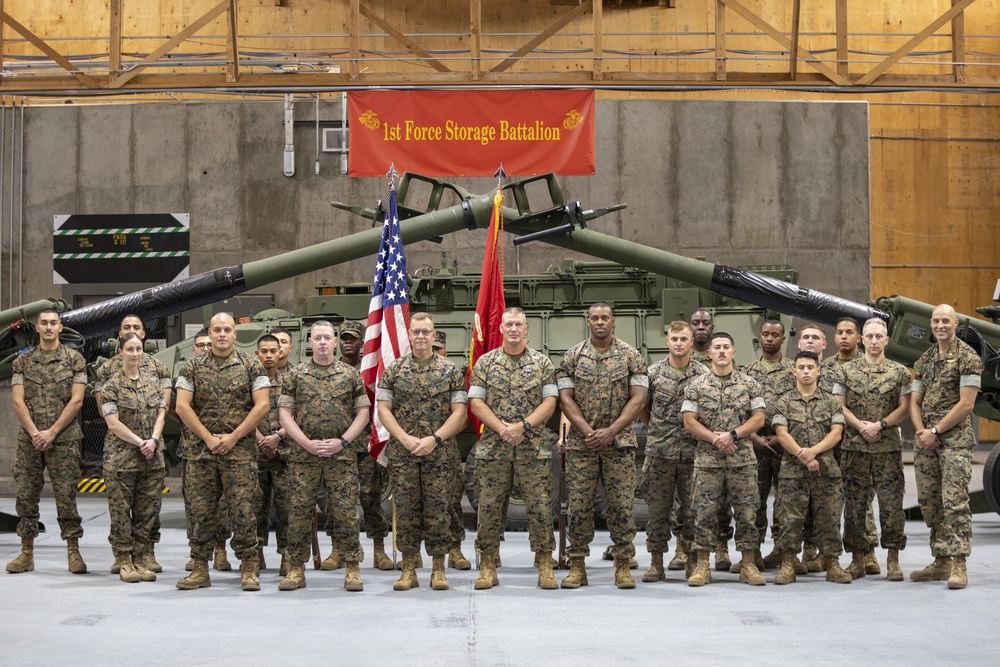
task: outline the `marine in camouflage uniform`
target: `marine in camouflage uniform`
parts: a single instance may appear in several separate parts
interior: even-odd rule
[[[629,572],[629,563],[635,553],[633,541],[636,531],[634,518],[636,437],[633,426],[644,408],[648,391],[647,365],[636,349],[614,336],[614,315],[610,305],[599,303],[589,307],[587,319],[591,337],[565,352],[557,375],[560,403],[564,414],[571,424],[566,446],[566,480],[568,487],[567,530],[571,571],[561,584],[566,589],[588,584],[584,563],[594,536],[594,499],[599,479],[603,484],[608,508],[607,522],[613,544],[611,550],[615,563],[616,586],[631,589],[635,584]]]
[[[888,342],[885,322],[876,319],[865,324],[866,352],[839,367],[833,391],[844,407],[847,428],[843,443],[842,469],[845,493],[844,546],[853,556],[852,564],[848,570],[855,578],[865,575],[864,556],[872,548],[866,532],[866,516],[876,492],[879,499],[879,515],[882,531],[882,546],[889,551],[889,579],[902,581],[902,573],[898,564],[898,551],[905,548],[906,542],[903,500],[905,489],[901,438],[897,425],[908,416],[911,374],[905,367],[884,357],[884,345]]]
[[[287,562],[284,555],[287,539],[288,513],[287,485],[284,479],[286,464],[281,456],[282,442],[285,436],[279,420],[278,400],[285,371],[277,368],[280,345],[277,338],[268,334],[258,339],[256,355],[267,373],[271,386],[268,411],[257,426],[255,435],[257,446],[258,483],[259,491],[255,510],[259,551],[260,567],[264,567],[263,547],[269,543],[269,510],[274,506],[276,517],[275,530],[278,553],[283,555],[282,570],[287,574]]]
[[[454,479],[458,445],[454,437],[466,423],[467,394],[464,377],[455,364],[433,352],[434,322],[426,313],[417,313],[410,320],[409,337],[412,353],[391,362],[380,379],[376,396],[380,419],[391,436],[387,443],[390,475],[396,507],[396,542],[403,555],[402,574],[394,586],[394,590],[407,590],[418,585],[415,572],[415,558],[419,554],[421,538],[433,560],[431,586],[436,590],[448,589],[448,584],[444,573],[445,557],[452,544],[451,528],[452,520],[451,491]]]
[[[780,396],[775,404],[771,423],[785,451],[780,471],[781,530],[775,546],[784,555],[780,576],[791,576],[791,582],[778,579],[775,583],[791,583],[794,579],[794,566],[788,558],[798,553],[802,545],[804,525],[807,513],[812,512],[816,545],[827,568],[827,580],[848,584],[852,578],[840,568],[837,557],[842,553],[840,523],[844,502],[841,472],[831,448],[841,439],[845,419],[838,400],[818,386],[819,361],[813,352],[800,352],[795,359],[796,388]]]
[[[958,317],[951,306],[939,305],[932,313],[931,330],[937,342],[914,363],[910,416],[916,430],[915,468],[919,505],[925,521],[930,528],[930,544],[935,563],[921,571],[911,573],[911,579],[919,581],[947,579],[949,588],[963,588],[967,585],[966,559],[971,552],[972,521],[968,490],[971,474],[972,451],[976,444],[971,415],[975,400],[981,386],[982,360],[970,346],[957,338]]]
[[[360,374],[352,367],[334,358],[335,339],[332,325],[321,320],[312,325],[309,340],[314,358],[291,369],[284,379],[278,404],[281,423],[291,440],[283,452],[287,465],[289,516],[287,553],[289,560],[289,574],[279,585],[280,590],[305,587],[303,564],[309,555],[316,495],[323,485],[327,495],[328,525],[334,528],[333,542],[346,565],[345,589],[362,590],[359,568],[364,553],[359,539],[359,518],[357,510],[359,491],[357,453],[351,444],[362,432],[369,419],[369,402]]]
[[[551,442],[545,424],[554,412],[558,397],[554,366],[547,356],[528,347],[526,339],[528,327],[524,313],[520,308],[509,308],[502,315],[501,329],[504,339],[503,345],[482,355],[476,362],[470,379],[469,396],[471,410],[483,423],[483,431],[477,446],[475,481],[479,503],[476,548],[490,564],[490,569],[482,568],[475,587],[488,588],[494,585],[492,567],[498,554],[504,530],[505,512],[516,475],[527,513],[530,546],[538,564],[538,585],[544,589],[557,589],[551,563],[551,554],[555,547],[552,526],[551,500],[552,496]]]
[[[462,498],[465,492],[465,468],[464,463],[461,459],[461,453],[457,451],[456,472],[452,488],[452,514],[453,518],[451,530],[452,536],[452,548],[449,553],[449,567],[462,570],[471,569],[471,564],[461,551],[461,545],[466,536],[463,513]],[[436,330],[435,337],[432,347],[435,353],[448,359],[447,344],[447,335],[444,331]]]
[[[85,361],[79,353],[61,344],[58,337],[63,327],[57,312],[44,310],[37,318],[36,325],[40,338],[39,345],[20,355],[13,362],[11,379],[14,411],[22,428],[18,432],[13,474],[16,485],[16,511],[19,518],[17,533],[22,539],[22,553],[7,565],[8,573],[34,570],[33,541],[38,534],[39,503],[44,484],[43,470],[48,468],[54,494],[61,536],[67,543],[71,572],[86,573],[86,566],[79,555],[78,540],[84,534],[76,504],[77,484],[80,478],[80,444],[83,433],[76,417],[82,404],[87,378]]]
[[[178,582],[178,588],[189,589],[210,586],[206,563],[212,555],[216,537],[219,500],[223,493],[228,501],[233,531],[232,546],[241,563],[243,590],[259,590],[257,563],[258,548],[255,511],[258,491],[255,428],[269,409],[269,378],[257,359],[235,348],[235,321],[228,314],[217,314],[210,322],[211,351],[190,359],[177,379],[177,414],[188,428],[183,432],[179,453],[185,461],[184,492],[189,520],[191,556],[195,562],[192,574]]]
[[[759,546],[755,518],[759,500],[756,457],[749,436],[763,426],[765,403],[756,380],[733,368],[736,350],[730,334],[716,332],[711,341],[712,368],[710,373],[701,375],[687,386],[681,410],[686,428],[698,441],[695,455],[692,494],[692,510],[694,514],[694,533],[693,550],[698,553],[694,572],[688,580],[689,585],[700,586],[710,582],[711,578],[707,568],[707,556],[718,544],[718,519],[720,506],[728,502],[732,506],[736,522],[736,547],[744,556],[740,572],[741,580],[756,585],[763,583],[752,556]]]

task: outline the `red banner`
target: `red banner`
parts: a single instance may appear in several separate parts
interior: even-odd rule
[[[350,131],[349,174],[355,177],[385,176],[393,162],[399,171],[409,171],[431,176],[492,176],[502,162],[506,173],[516,176],[528,176],[551,172],[563,175],[593,175],[595,171],[594,144],[594,92],[584,90],[446,91],[364,91],[347,93]]]

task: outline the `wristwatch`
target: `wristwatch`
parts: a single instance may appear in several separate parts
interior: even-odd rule
[[[732,429],[729,433],[734,443],[738,441],[739,439],[736,429]]]
[[[530,431],[531,427],[531,425],[526,419],[522,421],[522,423],[523,427],[525,432],[526,432]]]
[[[432,437],[433,437],[435,441],[437,446],[441,446],[443,441],[441,437],[435,433],[432,433]]]
[[[939,436],[939,434],[940,434],[938,429],[937,426],[933,426],[935,427],[932,427],[931,431],[935,436]]]
[[[350,443],[349,442],[346,438],[342,437],[340,439],[342,443],[342,447],[344,451],[345,450],[347,449]]]
[[[885,419],[881,419],[879,423],[882,430],[884,430],[889,427]]]

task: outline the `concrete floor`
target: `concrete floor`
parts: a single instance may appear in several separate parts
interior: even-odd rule
[[[969,588],[949,592],[944,583],[887,582],[883,575],[835,586],[816,573],[782,588],[770,584],[776,571],[767,571],[768,585],[759,589],[739,584],[737,575],[717,572],[713,584],[698,590],[687,587],[680,572],[668,572],[668,581],[619,592],[613,585],[612,564],[599,558],[610,541],[606,532],[598,532],[588,564],[590,586],[576,591],[537,590],[526,533],[508,533],[502,551],[501,586],[489,591],[473,591],[474,571],[447,571],[452,590],[439,592],[428,589],[429,567],[419,571],[421,589],[407,592],[391,591],[397,574],[373,570],[370,556],[362,571],[366,591],[350,594],[343,590],[343,572],[307,572],[308,589],[278,592],[277,558],[268,547],[269,569],[261,573],[262,592],[241,593],[238,572],[212,573],[213,588],[180,592],[174,585],[188,556],[181,499],[167,495],[163,510],[163,539],[156,552],[165,569],[156,583],[124,584],[107,570],[111,562],[106,501],[102,495],[80,495],[79,506],[86,525],[81,550],[92,572],[83,576],[68,574],[51,498],[43,499],[42,519],[50,529],[36,541],[36,572],[17,575],[0,574],[0,665],[41,665],[103,662],[142,665],[242,665],[302,664],[331,660],[352,665],[603,665],[826,664],[996,665],[991,641],[996,625],[996,600],[1000,585],[1000,516],[985,513],[974,517],[974,551],[969,563]],[[912,521],[906,526],[910,541],[900,560],[906,575],[930,562],[927,527]],[[0,558],[4,563],[19,551],[16,534],[0,534]],[[641,574],[649,562],[640,533],[637,540]],[[1,497],[0,511],[14,512],[14,499]],[[471,557],[474,534],[469,535],[463,549]]]

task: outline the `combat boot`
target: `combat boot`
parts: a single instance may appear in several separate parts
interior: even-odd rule
[[[937,557],[933,563],[925,568],[911,573],[910,580],[916,582],[939,581],[946,581],[950,578],[952,567],[952,559],[949,557]]]
[[[135,568],[133,564],[131,555],[127,554],[116,556],[114,567],[118,567],[119,577],[122,582],[129,583],[136,583],[140,582],[140,577],[139,573]]]
[[[285,591],[296,590],[300,588],[305,588],[307,584],[304,573],[305,572],[304,565],[300,563],[297,564],[289,562],[289,569],[288,574],[279,582],[278,591]]]
[[[358,562],[353,562],[349,561],[345,563],[345,581],[344,586],[346,591],[354,592],[363,591],[363,584],[360,573],[360,566]]]
[[[762,586],[766,584],[766,579],[759,571],[755,559],[755,550],[746,550],[742,552],[743,556],[742,561],[743,565],[740,571],[740,583],[745,583],[755,586]]]
[[[763,569],[771,569],[783,565],[784,558],[782,553],[776,548],[773,548],[770,554],[763,558]]]
[[[414,557],[414,568],[419,569],[423,567],[422,555],[418,552]],[[396,566],[397,571],[402,569],[401,562],[398,562]]]
[[[539,588],[546,590],[558,589],[558,583],[555,578],[553,567],[554,562],[550,552],[537,552],[536,559],[538,562],[537,568],[538,572],[538,584]]]
[[[392,561],[386,553],[384,543],[384,538],[373,538],[373,564],[376,569],[383,571],[394,570]]]
[[[570,557],[570,573],[561,581],[561,587],[565,589],[574,589],[588,585],[588,580],[585,565],[585,561],[584,557]]]
[[[185,565],[185,571],[189,572],[193,571],[196,563],[196,560],[193,558],[189,558]]]
[[[615,584],[618,589],[633,589],[637,586],[630,572],[630,559],[615,559]]]
[[[432,562],[431,585],[432,590],[448,590],[449,586],[445,573],[445,555],[437,555],[432,557]]]
[[[144,558],[140,557],[139,558],[133,557],[133,564],[135,569],[139,574],[141,582],[154,582],[158,579],[156,573],[149,569],[146,564]]]
[[[538,568],[542,562],[542,558],[545,554],[536,551],[533,562],[533,567]],[[553,570],[558,565],[556,561],[552,558],[551,554],[547,554]]]
[[[226,542],[222,541],[215,546],[214,561],[213,567],[218,571],[232,571],[232,566],[226,552]]]
[[[809,543],[806,543],[803,551],[802,560],[807,569],[808,572],[820,572],[825,570],[824,565],[822,560],[819,555],[816,546]]]
[[[162,565],[156,561],[152,544],[148,544],[147,549],[140,554],[133,556],[133,562],[136,566],[140,563],[148,570],[154,574],[162,572]]]
[[[874,550],[870,548],[864,555],[865,573],[871,575],[877,575],[881,573],[881,569],[876,557]]]
[[[260,584],[258,574],[258,559],[254,556],[245,559],[241,561],[240,565],[241,583],[241,587],[243,591],[251,592],[260,590]]]
[[[826,570],[826,581],[835,583],[848,584],[852,582],[852,576],[840,567],[838,556],[826,556],[822,559]]]
[[[696,560],[693,554],[690,550],[687,554],[686,564],[684,569],[685,575],[685,580],[689,579],[694,574],[696,567]]]
[[[673,571],[685,569],[688,563],[688,555],[686,546],[679,540],[678,540],[674,556],[669,562],[666,568]]]
[[[899,563],[898,549],[889,549],[887,559],[887,580],[892,581],[902,581],[905,579]]]
[[[858,579],[866,576],[865,555],[863,552],[852,552],[852,561],[846,571],[851,575],[852,579]]]
[[[78,538],[67,538],[67,550],[68,570],[74,574],[84,574],[88,572],[87,567],[79,551]]]
[[[20,573],[34,571],[34,559],[33,538],[26,537],[21,539],[21,550],[20,554],[6,565],[6,571],[9,573]]]
[[[779,585],[784,585],[794,583],[796,579],[795,563],[796,559],[794,554],[784,554],[782,558],[780,570],[774,579],[774,584]]]
[[[480,573],[474,584],[475,590],[484,590],[489,589],[499,584],[499,579],[494,564],[496,555],[483,553],[480,559]]]
[[[689,586],[696,587],[701,587],[711,582],[711,570],[709,566],[709,556],[707,551],[693,551],[689,553],[689,560],[694,560],[693,571],[687,582]]]
[[[951,573],[947,581],[947,585],[948,589],[962,589],[966,588],[968,582],[966,560],[966,556],[955,556],[952,563]]]
[[[809,573],[809,570],[804,562],[796,555],[794,564],[794,568],[796,575],[804,575]]]
[[[759,572],[763,571],[765,569],[764,560],[759,549],[754,551],[753,562]],[[741,561],[730,566],[730,573],[738,573],[742,572],[743,562],[743,558]]]
[[[330,555],[325,559],[321,563],[320,569],[329,571],[338,569],[342,566],[342,562],[334,542],[332,548]]]
[[[732,562],[729,553],[728,546],[728,542],[719,542],[715,554],[715,569],[718,571],[727,571],[732,569]]]
[[[200,588],[206,588],[212,585],[209,575],[208,564],[206,560],[193,559],[192,573],[177,582],[176,587],[182,590],[194,590]]]
[[[472,566],[471,562],[465,557],[461,550],[461,542],[457,541],[452,543],[452,545],[448,555],[448,563],[449,567],[459,570],[470,570]]]
[[[651,552],[651,563],[649,568],[643,575],[641,580],[647,583],[665,580],[665,574],[663,566],[663,552]]]
[[[403,555],[401,563],[402,568],[402,572],[399,578],[393,585],[393,590],[399,591],[403,591],[418,587],[419,585],[414,566],[414,556]]]

